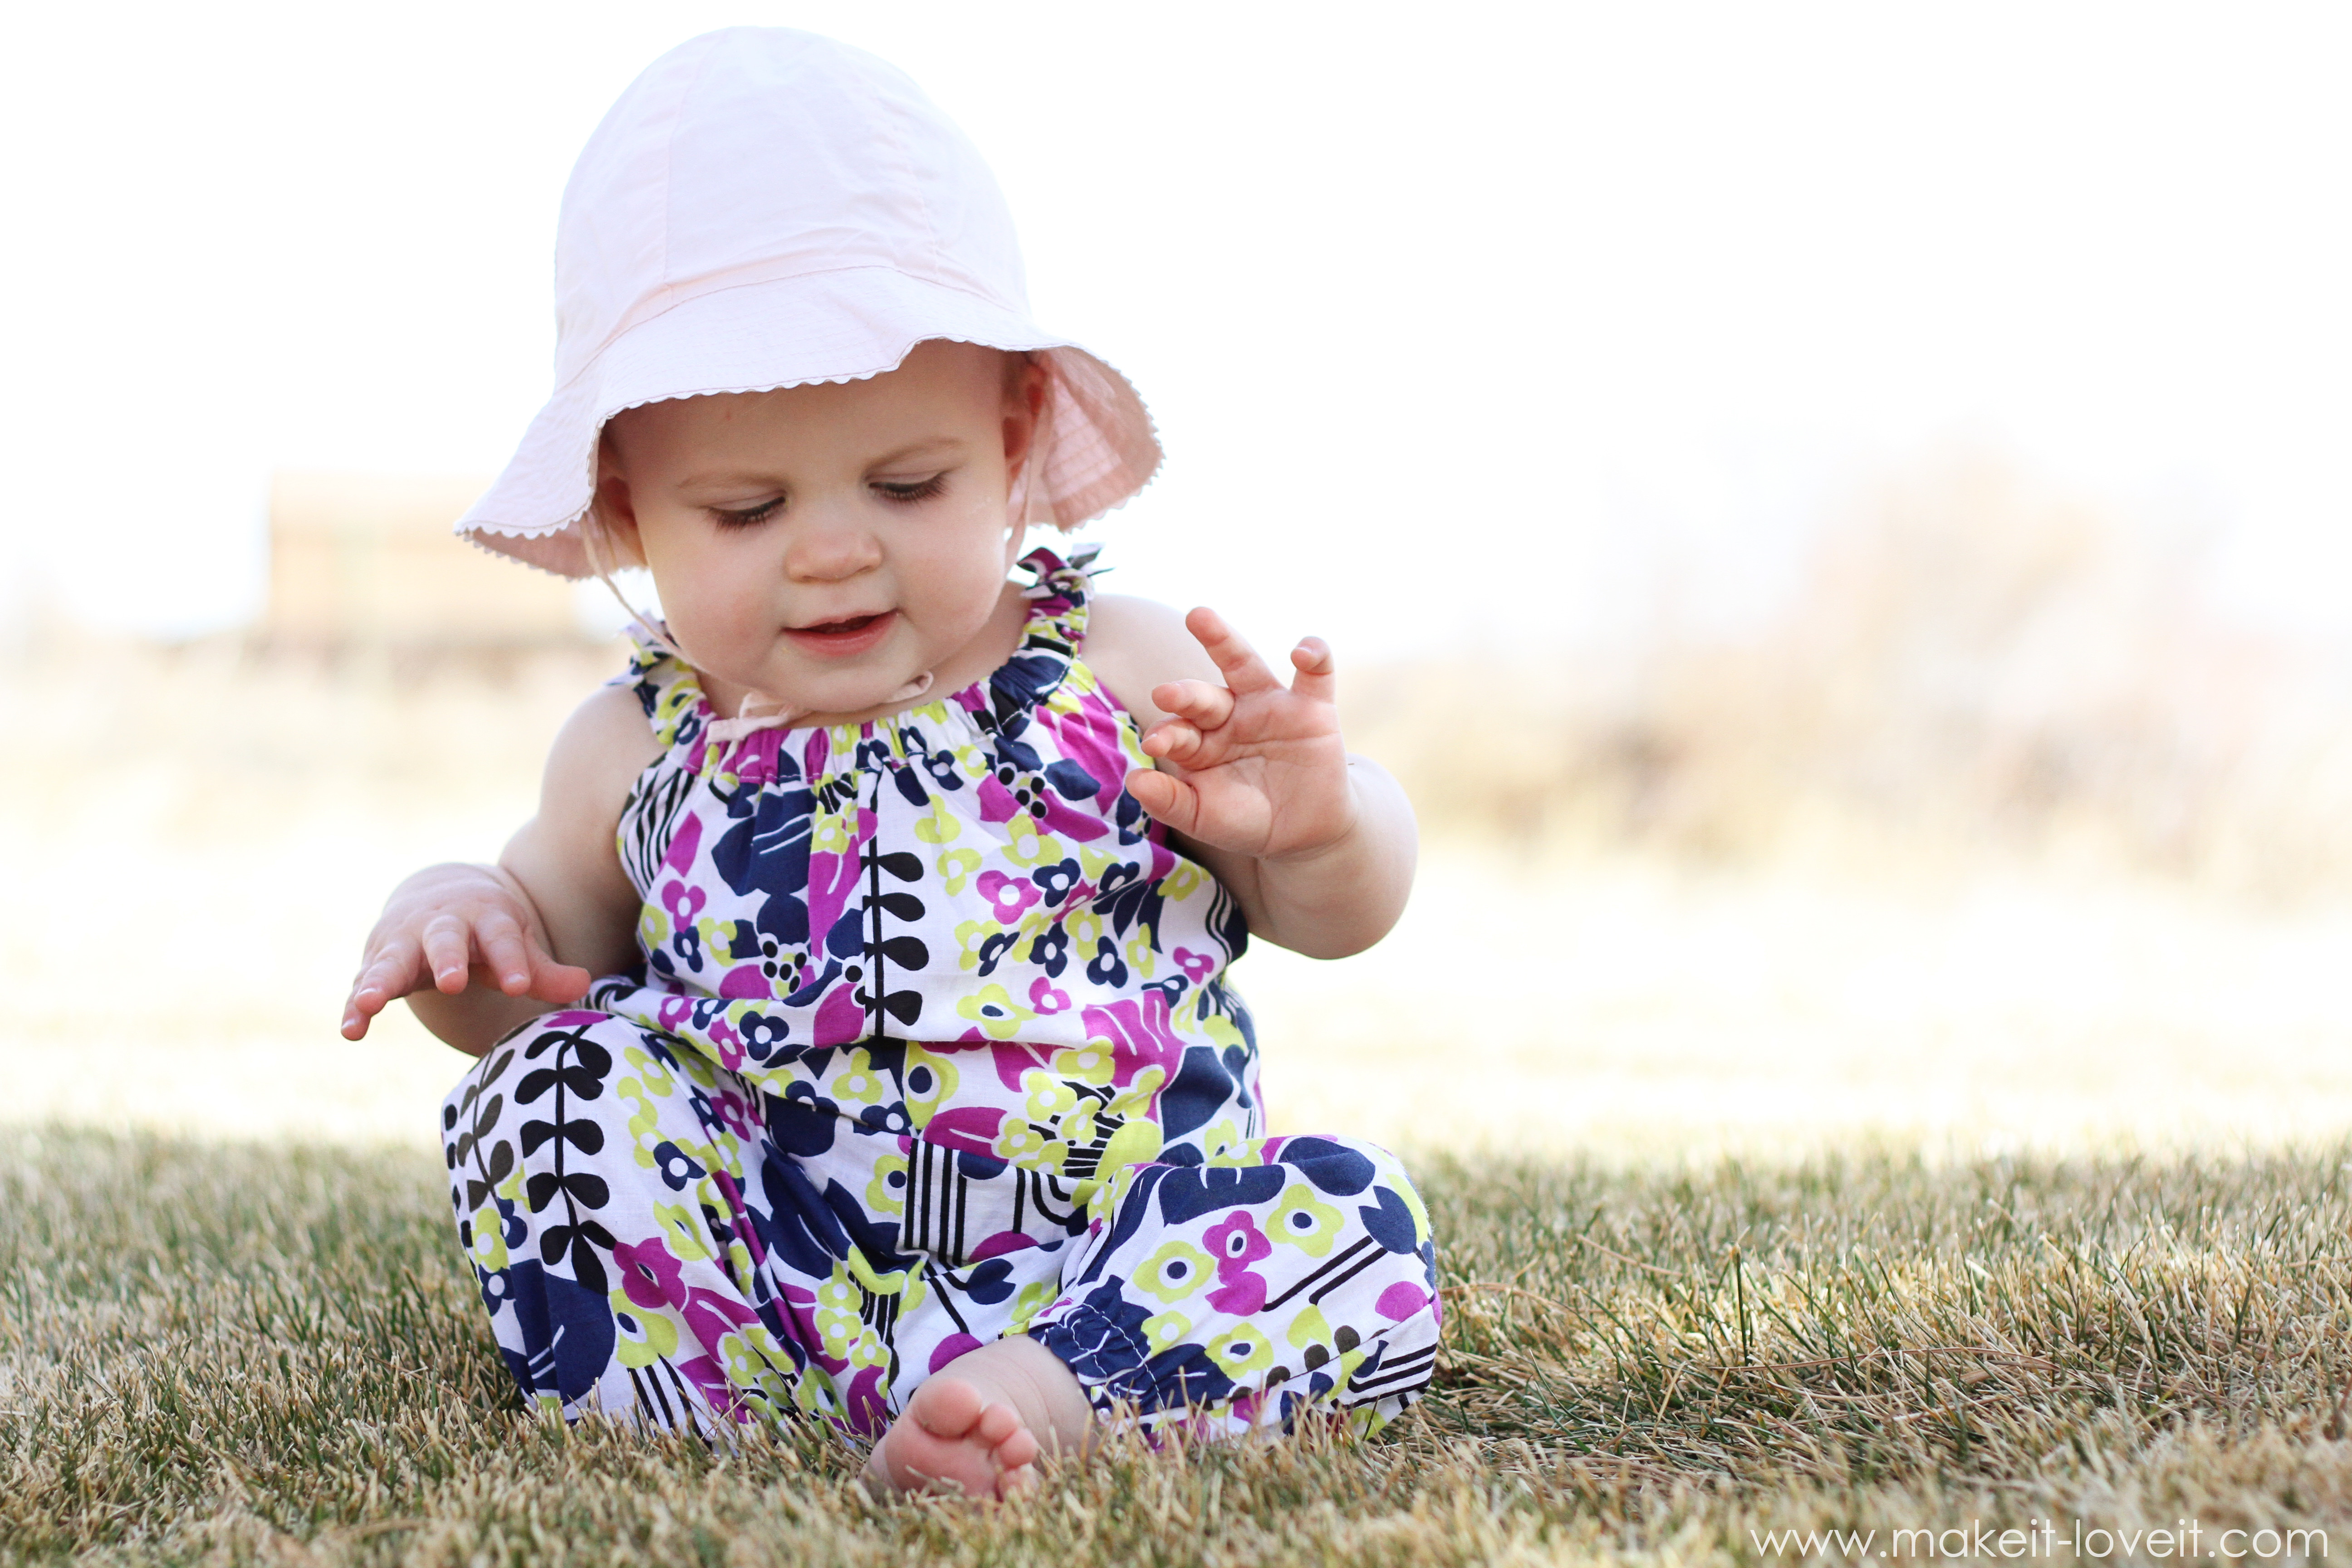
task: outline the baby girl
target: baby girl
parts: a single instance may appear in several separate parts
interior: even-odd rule
[[[1025,550],[1031,532],[1079,526],[1134,495],[1160,460],[1141,400],[1108,363],[1031,325],[1009,214],[978,154],[904,76],[861,52],[789,30],[732,29],[682,45],[632,84],[593,136],[566,190],[557,248],[558,386],[505,472],[459,527],[488,549],[574,578],[643,567],[660,602],[626,673],[583,702],[553,742],[539,808],[493,865],[430,867],[397,888],[370,938],[342,1027],[352,1039],[395,997],[477,1064],[443,1106],[441,1125],[457,1225],[503,1357],[525,1395],[562,1411],[709,1433],[735,1423],[814,1421],[873,1442],[867,1473],[884,1486],[999,1496],[1030,1484],[1041,1453],[1079,1458],[1105,1422],[1237,1436],[1324,1415],[1370,1431],[1428,1384],[1440,1325],[1428,1217],[1395,1158],[1360,1141],[1266,1134],[1252,1020],[1227,975],[1251,935],[1319,957],[1368,948],[1401,913],[1415,858],[1412,812],[1388,775],[1342,748],[1330,651],[1313,638],[1291,650],[1286,685],[1220,617],[1094,592],[1086,551]]]

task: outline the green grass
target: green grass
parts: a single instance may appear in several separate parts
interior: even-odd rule
[[[1034,1500],[970,1512],[938,1500],[876,1501],[856,1489],[855,1457],[818,1436],[757,1437],[731,1452],[540,1422],[519,1409],[446,1232],[436,1169],[422,1155],[0,1131],[0,1563],[92,1562],[1258,1563],[1795,1560],[1803,1551],[1759,1549],[1757,1531],[2056,1524],[2137,1528],[2196,1518],[2208,1548],[2227,1527],[2319,1528],[2351,1553],[2352,1203],[2343,1148],[2290,1156],[1931,1164],[1868,1154],[1799,1166],[1625,1173],[1509,1162],[1421,1167],[1446,1268],[1450,1320],[1437,1391],[1418,1414],[1369,1444],[1315,1435],[1255,1450],[1153,1455],[1121,1447],[1093,1468],[1053,1475]]]

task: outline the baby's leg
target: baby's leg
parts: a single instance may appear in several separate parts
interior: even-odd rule
[[[609,1014],[582,1009],[546,1014],[499,1042],[444,1104],[442,1131],[461,1241],[474,1264],[496,1342],[525,1398],[572,1417],[593,1410],[652,1426],[693,1428],[792,1413],[807,1356],[773,1305],[775,1281],[754,1277],[751,1195],[758,1190],[758,1097],[738,1079],[677,1043]]]
[[[895,1489],[950,1491],[971,1497],[1009,1496],[1034,1482],[1033,1461],[1042,1453],[1075,1454],[1082,1449],[1094,1424],[1094,1413],[1076,1377],[1060,1359],[1026,1336],[1014,1335],[965,1352],[922,1384],[874,1450],[866,1472],[872,1481]]]
[[[1332,1137],[1271,1138],[1224,1149],[1213,1165],[1152,1163],[1120,1171],[1094,1201],[1087,1239],[1064,1270],[1061,1295],[1029,1325],[1029,1335],[1070,1370],[1098,1418],[1131,1410],[1150,1430],[1175,1422],[1208,1436],[1232,1436],[1291,1426],[1301,1415],[1331,1414],[1362,1433],[1376,1430],[1419,1396],[1433,1371],[1440,1323],[1433,1244],[1424,1209],[1398,1161],[1379,1147]]]
[[[1372,1431],[1413,1401],[1430,1379],[1439,1325],[1433,1244],[1419,1198],[1394,1157],[1372,1146],[1324,1138],[1267,1139],[1225,1150],[1216,1166],[1159,1163],[1129,1167],[1106,1184],[1093,1205],[1086,1240],[1064,1272],[1060,1295],[1028,1329],[961,1355],[917,1388],[867,1464],[868,1478],[887,1488],[1003,1497],[1029,1486],[1039,1454],[1082,1454],[1097,1421],[1132,1414],[1151,1429],[1176,1421],[1212,1437],[1286,1429],[1302,1415],[1328,1414]]]

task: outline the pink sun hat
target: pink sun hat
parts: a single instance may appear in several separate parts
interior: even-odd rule
[[[1156,472],[1161,451],[1144,405],[1126,378],[1100,359],[1031,321],[1017,238],[1003,194],[974,147],[902,72],[876,58],[811,33],[740,26],[698,37],[661,57],[628,87],[590,138],[564,190],[556,246],[556,387],[502,473],[456,528],[487,548],[572,578],[594,572],[579,525],[594,495],[599,432],[615,413],[654,401],[866,378],[895,368],[917,342],[941,338],[1033,354],[1049,374],[1045,416],[1013,504],[1020,521],[1073,528],[1129,500]]]

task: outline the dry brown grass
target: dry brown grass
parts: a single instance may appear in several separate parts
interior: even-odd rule
[[[1640,1173],[1529,1162],[1422,1163],[1443,1253],[1450,1320],[1436,1394],[1391,1435],[1364,1445],[1316,1435],[1263,1448],[1152,1455],[1121,1445],[1100,1465],[1055,1472],[1034,1500],[969,1513],[936,1501],[877,1501],[856,1489],[855,1453],[816,1434],[755,1438],[723,1453],[592,1426],[567,1434],[519,1410],[446,1229],[433,1163],[421,1155],[0,1132],[0,1562],[383,1563],[1740,1563],[1874,1555],[1770,1532],[1962,1528],[2161,1528],[2194,1519],[2209,1549],[2227,1528],[2323,1531],[2292,1556],[2318,1561],[2352,1529],[2352,1445],[2343,1436],[2352,1267],[2345,1146],[2254,1160],[1988,1161],[1942,1167],[1874,1158]]]

